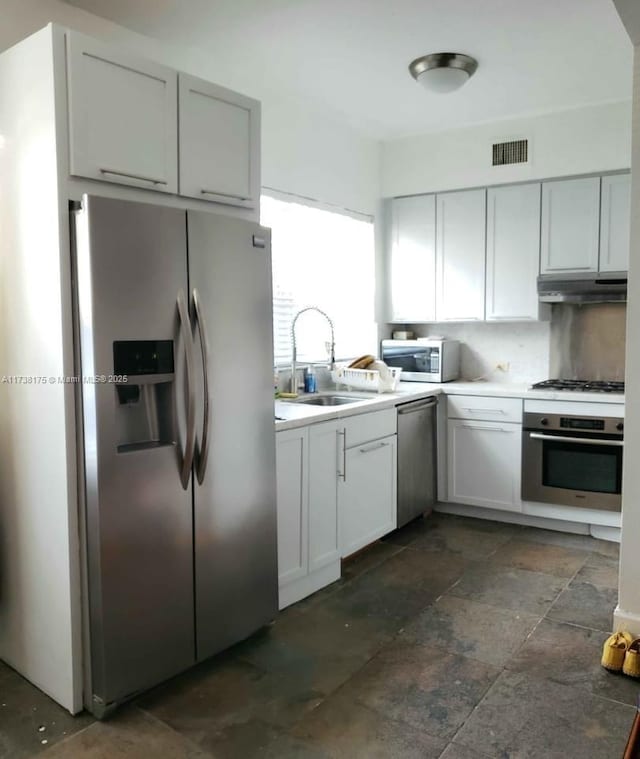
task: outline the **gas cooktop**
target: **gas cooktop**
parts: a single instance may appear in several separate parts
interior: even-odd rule
[[[624,393],[624,382],[620,381],[595,381],[581,380],[559,379],[552,379],[532,384],[531,389],[540,389],[583,392],[612,393]]]

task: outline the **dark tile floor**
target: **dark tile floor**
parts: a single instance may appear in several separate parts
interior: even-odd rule
[[[599,665],[602,644],[610,629],[617,588],[617,546],[591,538],[438,514],[410,525],[347,562],[340,581],[280,614],[274,624],[228,652],[150,692],[100,724],[86,715],[74,719],[7,667],[0,664],[0,758],[43,755],[43,759],[87,757],[91,759],[168,759],[212,757],[219,759],[429,759],[533,758],[616,759],[621,756],[635,711],[640,682],[605,672]]]

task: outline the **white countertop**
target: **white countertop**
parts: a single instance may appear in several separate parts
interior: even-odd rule
[[[401,383],[399,391],[391,393],[367,393],[363,391],[355,391],[351,392],[334,389],[325,392],[338,393],[342,396],[369,396],[352,404],[337,406],[317,406],[300,403],[293,399],[289,401],[276,399],[275,406],[276,423],[276,431],[300,427],[312,422],[318,422],[332,419],[343,418],[371,411],[394,407],[402,403],[442,393],[441,385],[425,383]],[[405,387],[411,385],[418,387]]]
[[[367,398],[352,404],[326,407],[299,403],[295,400],[288,401],[275,399],[275,416],[281,418],[276,420],[276,431],[297,428],[310,423],[348,417],[370,411],[393,407],[409,401],[440,394],[451,395],[472,395],[529,399],[613,404],[624,404],[624,394],[541,390],[531,390],[529,384],[457,381],[439,384],[435,383],[401,382],[398,391],[391,393],[367,393],[363,391],[347,392],[336,388],[326,391],[346,396],[367,396]]]
[[[446,394],[461,394],[506,397],[516,397],[526,399],[555,400],[576,402],[580,401],[594,403],[605,403],[624,404],[624,394],[616,393],[606,393],[531,389],[529,384],[509,383],[495,383],[479,381],[477,382],[451,382],[439,385]]]

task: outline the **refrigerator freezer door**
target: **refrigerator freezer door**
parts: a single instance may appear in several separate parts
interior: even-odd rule
[[[186,308],[187,286],[186,216],[184,211],[97,197],[85,197],[75,220],[77,290],[82,378],[81,385],[84,431],[87,549],[92,698],[85,705],[101,717],[110,706],[191,666],[194,661],[192,491],[189,482],[186,491],[179,480],[187,441],[186,419],[190,393],[186,376],[185,351],[193,350]],[[182,326],[176,303],[181,290],[185,301]],[[128,374],[128,382],[122,382],[119,374]]]
[[[197,659],[205,658],[242,639],[275,617],[278,605],[276,527],[275,444],[272,380],[272,300],[269,232],[255,224],[209,213],[188,211],[190,293],[196,290],[208,340],[209,366],[200,366],[201,377],[207,370],[210,414],[208,460],[201,485],[194,483],[196,622]],[[204,424],[201,382],[196,395],[200,415],[197,421],[200,441]]]

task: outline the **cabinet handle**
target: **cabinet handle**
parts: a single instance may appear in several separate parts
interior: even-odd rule
[[[346,482],[346,427],[342,430],[338,430],[337,435],[342,437],[342,457],[343,461],[342,472],[338,471],[338,478],[343,480],[343,482]]]
[[[463,424],[458,426],[461,428],[470,429],[480,429],[488,431],[493,431],[507,433],[513,431],[507,429],[496,427],[485,427],[487,426],[478,427],[474,425]]]
[[[476,408],[462,407],[467,411],[471,413],[493,413],[505,415],[506,413],[503,409],[483,408]]]
[[[99,168],[100,173],[107,175],[112,175],[142,181],[149,182],[155,185],[168,185],[167,181],[145,176],[131,174],[129,173],[103,168]]]
[[[382,442],[377,444],[359,449],[359,453],[366,453],[378,450],[389,445],[389,442]]]
[[[242,201],[249,201],[252,199],[249,197],[240,196],[230,193],[226,193],[218,191],[215,191],[203,188],[201,190],[201,194],[213,195],[227,198],[231,198]]]
[[[491,315],[488,320],[495,321],[535,321],[535,319],[529,315],[525,315],[515,316],[516,315],[508,316],[501,316]]]

